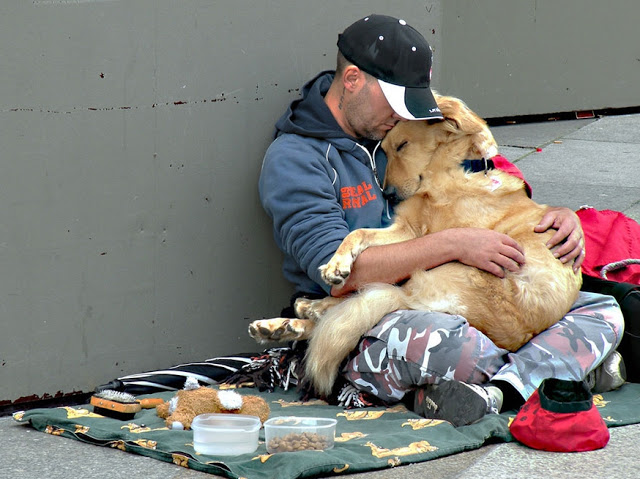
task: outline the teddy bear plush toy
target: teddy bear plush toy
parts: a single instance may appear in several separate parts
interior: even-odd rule
[[[270,412],[269,406],[264,399],[258,396],[243,395],[231,390],[220,391],[206,386],[200,386],[197,380],[193,377],[188,377],[182,390],[178,391],[172,399],[157,406],[156,411],[158,416],[165,419],[166,426],[172,429],[190,429],[193,419],[200,414],[211,413],[231,413],[258,416],[263,423],[268,419]]]

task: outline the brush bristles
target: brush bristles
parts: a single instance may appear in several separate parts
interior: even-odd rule
[[[102,391],[95,393],[94,396],[95,397],[111,401],[122,403],[137,403],[136,397],[129,393],[112,390],[102,390]]]

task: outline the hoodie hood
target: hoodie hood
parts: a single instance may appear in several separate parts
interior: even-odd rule
[[[286,112],[276,123],[276,137],[284,133],[290,133],[309,137],[325,139],[342,137],[354,139],[343,131],[335,119],[329,108],[324,102],[324,98],[333,80],[335,72],[331,71],[323,71],[302,87],[302,98],[292,102]]]

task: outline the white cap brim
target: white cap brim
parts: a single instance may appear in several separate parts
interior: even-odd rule
[[[403,86],[392,84],[378,79],[378,82],[388,102],[395,113],[404,119],[409,120],[423,120],[442,119],[443,116],[429,88],[411,89],[414,93],[418,90],[421,91],[423,99],[420,112],[415,114],[410,111],[407,106],[407,88]]]

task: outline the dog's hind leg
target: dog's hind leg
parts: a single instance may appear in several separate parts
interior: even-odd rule
[[[345,299],[329,297],[313,300],[302,297],[296,300],[294,304],[294,309],[297,318],[273,318],[253,321],[249,326],[248,330],[250,335],[259,342],[276,341],[284,341],[305,340],[310,338],[317,321],[319,321],[328,309],[344,300]]]
[[[403,309],[405,304],[405,295],[401,288],[392,285],[382,284],[371,284],[357,294],[349,297],[341,303],[327,310],[321,321],[317,324],[309,343],[306,355],[305,372],[316,392],[323,396],[329,395],[338,374],[340,365],[350,352],[355,349],[361,337],[381,320],[383,316],[398,309]]]

